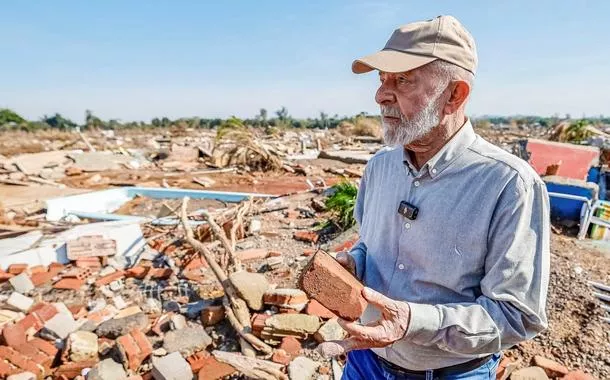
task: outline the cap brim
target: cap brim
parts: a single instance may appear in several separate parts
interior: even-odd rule
[[[394,50],[383,50],[356,60],[352,64],[352,69],[353,73],[358,74],[369,72],[376,69],[380,71],[394,73],[409,71],[436,60],[438,58],[410,54]]]

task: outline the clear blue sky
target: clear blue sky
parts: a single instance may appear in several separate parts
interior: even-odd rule
[[[294,117],[317,116],[320,111],[341,115],[379,111],[373,99],[378,80],[375,74],[359,76],[350,73],[352,59],[380,49],[395,28],[410,21],[432,18],[440,14],[451,14],[461,20],[474,36],[477,43],[480,63],[469,111],[471,115],[493,114],[586,115],[610,114],[610,1],[350,1],[146,1],[109,0],[91,1],[13,1],[3,2],[0,12],[0,107],[10,107],[28,118],[37,119],[44,114],[59,112],[81,122],[86,108],[101,117],[128,120],[149,120],[154,116],[252,117],[263,107],[271,113],[284,105]]]

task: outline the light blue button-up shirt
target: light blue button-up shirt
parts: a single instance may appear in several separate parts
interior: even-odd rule
[[[395,300],[407,301],[411,309],[410,325],[404,337],[389,347],[373,350],[379,355],[401,367],[413,370],[423,370],[447,367],[500,351],[532,337],[547,327],[545,311],[549,272],[549,200],[544,183],[526,162],[482,139],[467,121],[454,137],[418,171],[410,162],[409,156],[402,147],[380,151],[368,164],[360,185],[355,212],[355,216],[360,228],[360,240],[350,252],[356,262],[358,276],[368,286]],[[399,204],[404,200],[418,207],[420,212],[415,220],[408,220],[397,212]],[[361,319],[362,324],[379,319],[375,308],[368,307]]]

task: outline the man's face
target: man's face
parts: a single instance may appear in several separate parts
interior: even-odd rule
[[[419,68],[405,73],[391,73],[379,72],[381,84],[376,94],[376,100],[381,106],[382,123],[385,144],[392,146],[405,146],[425,136],[440,123],[441,113],[441,96],[444,89],[439,87],[427,70]]]

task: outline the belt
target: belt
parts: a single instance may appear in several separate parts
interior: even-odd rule
[[[440,377],[468,372],[473,370],[481,366],[491,359],[494,355],[488,355],[488,356],[477,358],[467,362],[442,368],[431,370],[435,377]],[[425,376],[429,371],[418,371],[406,369],[388,361],[380,356],[375,354],[384,367],[393,371],[401,372],[405,374]]]

